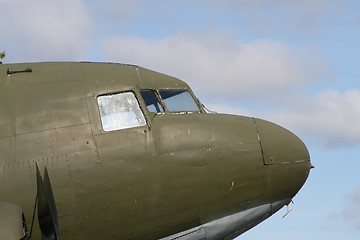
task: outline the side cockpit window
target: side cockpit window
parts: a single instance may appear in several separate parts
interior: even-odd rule
[[[140,91],[149,112],[157,113],[161,112],[165,112],[164,111],[158,100],[154,91],[150,90],[142,90]]]
[[[169,112],[199,112],[201,111],[198,105],[188,90],[160,90],[159,92],[162,99],[165,105],[165,106]]]
[[[139,104],[133,92],[124,92],[115,94],[99,96],[97,99],[99,107],[100,114],[102,125],[104,131],[112,131],[121,129],[125,129],[135,127],[146,125],[146,121],[144,116],[139,106]]]

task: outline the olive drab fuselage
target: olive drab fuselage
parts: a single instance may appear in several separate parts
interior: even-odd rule
[[[219,239],[236,236],[254,226],[290,202],[305,182],[311,167],[308,151],[299,138],[281,127],[261,119],[231,115],[206,113],[187,84],[175,78],[136,66],[109,63],[25,63],[0,65],[0,201],[15,204],[21,208],[29,226],[31,222],[37,189],[36,183],[35,162],[48,169],[57,209],[61,239],[173,239]],[[32,239],[39,239],[41,232],[36,222]],[[193,105],[182,108],[186,101]],[[179,100],[181,95],[188,100]],[[125,120],[125,125],[118,123]]]

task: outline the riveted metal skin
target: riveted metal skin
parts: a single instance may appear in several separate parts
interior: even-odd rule
[[[156,114],[149,112],[140,93],[141,89],[157,91],[165,89],[186,90],[197,100],[188,85],[179,79],[133,65],[106,63],[81,63],[60,62],[46,63],[0,64],[0,201],[11,202],[21,207],[27,219],[31,221],[36,190],[35,161],[42,167],[46,166],[50,175],[58,216],[61,239],[231,239],[259,223],[290,202],[305,182],[311,167],[309,153],[300,139],[287,130],[273,123],[249,117],[220,114],[207,114],[200,105],[198,112],[170,112],[165,108],[164,112]],[[103,131],[97,96],[131,91],[135,95],[146,120],[146,125],[112,131]],[[34,227],[33,239],[40,239],[40,230],[37,222]]]

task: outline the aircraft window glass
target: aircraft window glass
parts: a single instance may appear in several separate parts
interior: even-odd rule
[[[142,90],[140,91],[142,96],[149,111],[150,112],[158,113],[164,111],[157,98],[154,91],[150,90]]]
[[[159,91],[161,98],[162,98],[167,109],[171,112],[200,112],[200,108],[194,100],[191,94],[186,90],[161,90]]]
[[[133,92],[125,92],[116,94],[100,96],[97,98],[100,112],[101,120],[104,131],[110,131],[129,128],[146,125],[146,121],[144,116],[139,106],[139,104]]]

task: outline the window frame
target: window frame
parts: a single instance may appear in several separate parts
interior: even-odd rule
[[[177,114],[189,114],[200,113],[204,113],[204,111],[200,104],[199,105],[199,101],[195,96],[191,90],[192,89],[184,88],[161,88],[156,90],[158,97],[161,101],[161,104],[165,110],[166,113]],[[199,111],[169,111],[162,97],[161,96],[160,91],[187,91],[190,95],[195,103],[199,109]]]
[[[159,114],[163,114],[168,111],[167,110],[163,101],[157,89],[142,88],[138,90],[140,91],[139,92],[141,97],[142,102],[144,103],[144,107],[148,113],[149,112],[151,114],[155,114],[155,115]],[[154,93],[157,100],[161,107],[163,111],[159,112],[151,112],[148,108],[146,104],[145,100],[142,95],[141,92],[142,91],[150,91]]]
[[[95,96],[95,100],[97,109],[100,126],[101,131],[105,133],[109,133],[119,131],[124,131],[132,129],[148,127],[149,125],[149,121],[147,115],[144,110],[142,104],[143,99],[140,93],[140,98],[139,99],[139,95],[135,89],[127,89],[122,91],[110,92],[102,93]],[[139,108],[142,115],[145,121],[145,124],[143,125],[136,126],[111,130],[105,130],[104,127],[102,117],[100,110],[100,107],[98,99],[99,97],[113,95],[121,94],[122,93],[132,93],[134,96]]]

